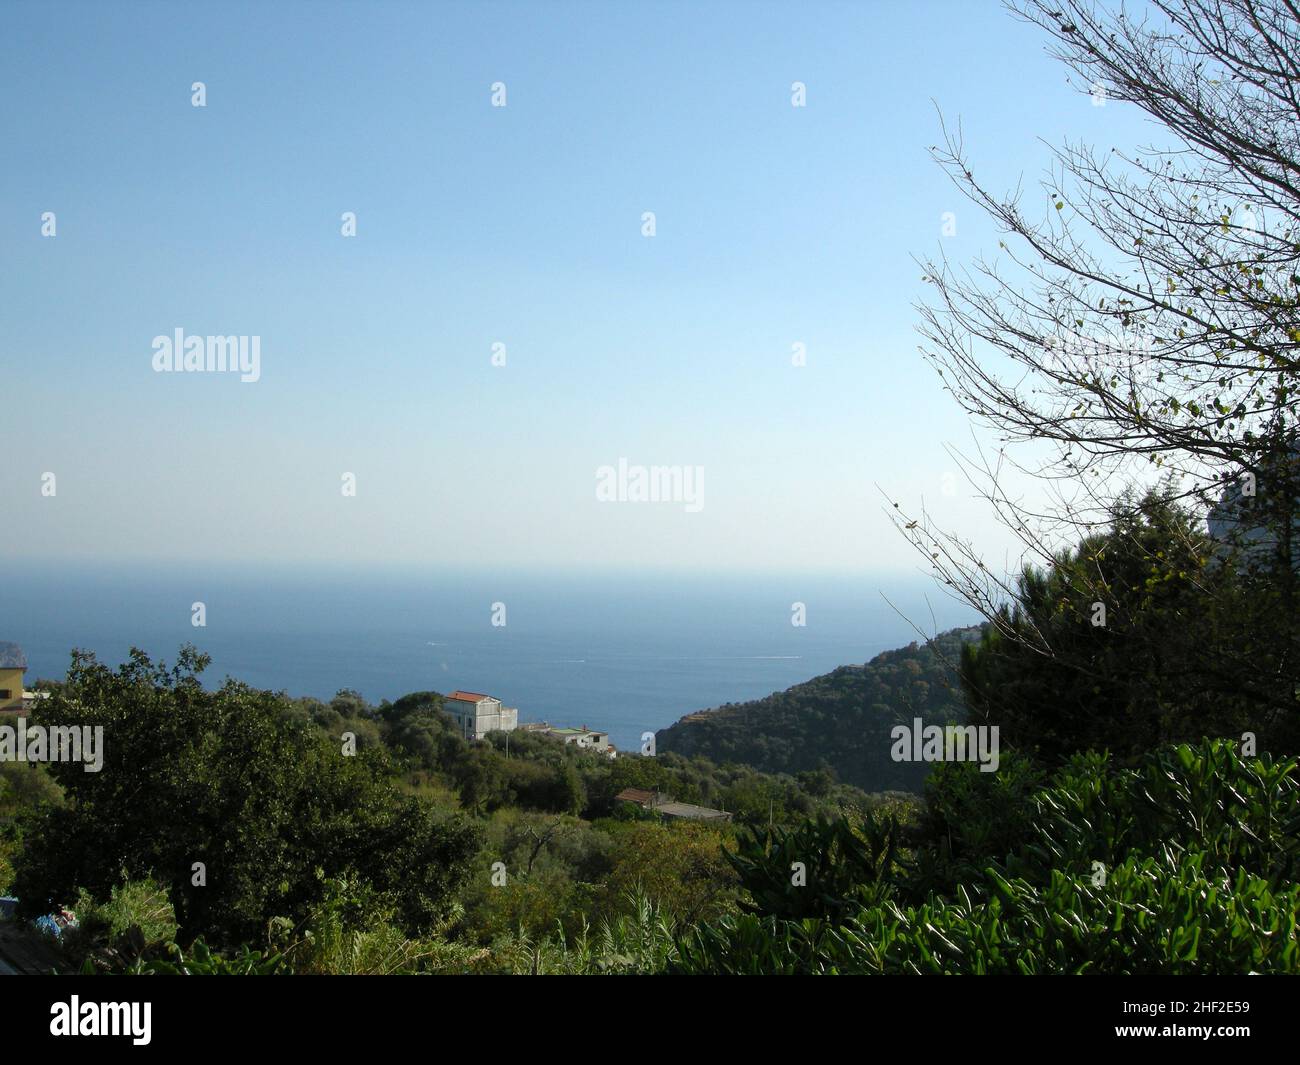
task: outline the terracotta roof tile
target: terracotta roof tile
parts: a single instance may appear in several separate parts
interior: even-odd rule
[[[657,796],[655,792],[636,788],[626,788],[615,796],[615,801],[630,801],[642,805],[654,802]]]

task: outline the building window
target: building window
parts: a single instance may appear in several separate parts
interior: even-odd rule
[[[10,699],[12,696],[12,691],[9,689],[0,689],[0,699]]]

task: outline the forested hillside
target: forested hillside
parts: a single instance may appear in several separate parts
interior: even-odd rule
[[[186,972],[294,972],[534,971],[538,949],[562,957],[590,931],[649,921],[665,929],[733,913],[740,888],[726,857],[746,826],[794,827],[810,817],[860,816],[880,803],[817,772],[799,779],[674,755],[606,757],[541,735],[492,733],[486,742],[466,742],[433,690],[374,705],[350,690],[327,702],[250,688],[232,679],[213,691],[199,682],[209,659],[187,646],[171,668],[139,652],[115,669],[79,652],[64,682],[41,682],[51,694],[31,711],[32,728],[66,725],[103,728],[103,772],[85,772],[77,762],[0,761],[0,895],[16,895],[18,925],[71,911],[79,923],[58,940],[65,971],[165,971],[183,951]],[[725,811],[731,819],[679,820],[614,798],[630,787]],[[653,963],[611,947],[601,965],[638,969]]]
[[[765,698],[693,713],[657,734],[657,750],[705,757],[716,763],[737,762],[769,772],[797,773],[829,768],[839,780],[867,791],[920,790],[929,768],[926,764],[891,761],[891,727],[921,717],[928,725],[961,722],[965,714],[957,675],[962,645],[979,637],[979,626],[943,632],[927,645],[915,644],[881,653],[864,665],[848,665]]]

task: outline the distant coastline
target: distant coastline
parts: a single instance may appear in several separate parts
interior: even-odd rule
[[[24,646],[31,664],[29,679],[63,677],[73,647],[94,651],[105,663],[118,664],[134,645],[170,661],[187,641],[213,656],[206,683],[216,686],[228,675],[258,687],[327,699],[341,689],[355,689],[374,702],[419,690],[489,689],[520,710],[520,721],[571,721],[608,731],[621,750],[636,748],[644,731],[656,731],[701,708],[760,698],[906,643],[916,635],[881,596],[881,579],[778,576],[762,579],[627,576],[615,585],[599,574],[585,579],[537,574],[501,577],[390,573],[376,576],[259,572],[223,572],[125,567],[26,570],[9,583],[0,611],[0,633]],[[922,577],[885,585],[889,600],[916,617],[926,617],[938,596]],[[489,609],[494,601],[508,604],[508,625],[493,629]],[[791,603],[807,604],[806,626],[791,625]],[[194,602],[204,602],[205,626],[192,625]]]

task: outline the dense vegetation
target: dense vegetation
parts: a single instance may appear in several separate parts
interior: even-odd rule
[[[809,810],[727,826],[645,819],[632,808],[591,819],[505,801],[491,812],[453,811],[457,771],[465,794],[477,793],[478,761],[506,757],[488,745],[438,753],[452,773],[387,747],[393,715],[344,693],[331,705],[226,687],[202,700],[274,708],[237,735],[267,733],[260,746],[294,743],[296,757],[320,745],[313,772],[346,780],[363,802],[330,807],[341,785],[330,782],[307,807],[315,823],[339,833],[333,844],[274,820],[257,825],[205,815],[201,834],[165,806],[117,804],[118,785],[28,789],[29,800],[15,802],[10,770],[4,795],[21,814],[5,835],[20,892],[31,913],[59,903],[76,908],[81,927],[64,935],[68,964],[99,971],[225,973],[300,972],[859,973],[1300,972],[1300,771],[1295,758],[1242,757],[1237,743],[1222,740],[1159,748],[1125,766],[1107,754],[1077,753],[1057,769],[1010,751],[994,775],[969,762],[940,764],[927,782],[924,803],[877,801],[839,788],[835,804],[815,802],[791,780],[738,775],[752,786],[782,791]],[[182,742],[177,731],[152,750],[177,771],[138,777],[135,788],[175,788],[189,750],[207,750],[205,781],[170,795],[183,809],[223,811],[222,795],[243,794],[236,811],[262,809],[285,778],[242,766],[251,745]],[[626,768],[534,736],[535,750],[510,759],[534,767],[520,778],[569,767],[597,793],[625,780],[704,783],[725,792],[727,775],[696,761],[626,759]],[[128,681],[162,704],[190,682],[137,659],[116,673],[79,659],[109,691]],[[370,723],[380,738],[369,756],[345,757],[321,727],[303,732],[302,717],[323,716],[335,727]],[[348,847],[360,835],[348,821],[379,825],[422,808],[404,841],[377,833],[372,849]],[[274,866],[278,880],[248,873],[236,853],[243,838]],[[32,907],[30,890],[54,876],[84,882]],[[209,865],[207,887],[193,886],[188,858],[194,853],[227,856]],[[80,858],[63,843],[110,829],[106,816],[124,822]],[[28,778],[61,775],[56,766],[21,768]],[[293,858],[306,845],[320,848],[317,864]],[[412,879],[409,893],[393,883],[395,869]],[[66,692],[87,694],[75,669]],[[545,788],[528,800],[549,804],[556,794]]]
[[[21,822],[25,841],[14,885],[26,915],[35,917],[73,899],[80,888],[102,897],[124,877],[156,876],[169,889],[181,932],[191,936],[216,929],[231,939],[255,936],[277,914],[300,915],[319,899],[324,881],[363,869],[379,903],[400,908],[412,929],[437,917],[479,846],[479,833],[465,818],[449,817],[418,796],[404,794],[393,785],[382,750],[367,748],[348,758],[319,730],[285,715],[281,698],[231,681],[211,693],[198,681],[205,659],[187,647],[171,671],[138,652],[116,672],[87,656],[75,656],[66,684],[32,713],[31,723],[102,727],[107,751],[101,772],[88,773],[76,762],[51,762],[47,771],[62,789],[64,802],[40,804]]]
[[[581,943],[594,926],[617,928],[652,909],[658,920],[685,925],[731,912],[738,897],[736,878],[725,857],[742,825],[795,823],[804,817],[866,811],[878,801],[817,772],[798,778],[675,756],[607,758],[546,737],[519,732],[472,745],[460,737],[436,692],[418,692],[374,707],[349,690],[326,702],[255,690],[232,680],[211,691],[199,683],[207,658],[187,647],[171,669],[137,651],[117,670],[77,653],[68,675],[31,714],[31,724],[103,726],[106,756],[101,772],[87,774],[79,763],[5,764],[0,784],[0,889],[16,893],[25,919],[73,907],[82,926],[67,938],[71,962],[104,967],[193,965],[200,955],[219,967],[239,956],[255,972],[272,956],[300,971],[404,971],[456,966],[489,972],[526,965],[524,946],[558,937]],[[673,822],[613,799],[625,787],[647,788],[732,813],[731,823]]]
[[[1012,594],[978,641],[962,649],[962,679],[972,722],[999,725],[1003,742],[1057,765],[1076,751],[1104,747],[1128,761],[1158,746],[1212,735],[1241,737],[1249,732],[1260,749],[1300,751],[1300,717],[1296,713],[1296,631],[1273,567],[1228,551],[1207,534],[1204,517],[1178,504],[1168,486],[1117,506],[1109,527],[1085,537],[1075,548],[1057,553],[1047,568],[1025,567]]]
[[[882,653],[864,665],[843,666],[831,672],[762,699],[694,713],[656,734],[658,750],[705,757],[719,763],[740,762],[768,772],[829,772],[842,781],[870,791],[920,791],[929,767],[924,762],[895,762],[890,756],[892,727],[902,724],[910,727],[918,716],[928,724],[961,722],[966,718],[957,672],[963,645],[979,635],[978,627],[943,633],[928,642]]]
[[[718,973],[1075,973],[1300,973],[1300,787],[1295,760],[1242,760],[1229,742],[1154,751],[1134,769],[1119,769],[1105,755],[1082,755],[1042,778],[1028,771],[1013,784],[981,774],[970,763],[944,765],[932,781],[928,819],[914,852],[888,860],[897,827],[873,817],[858,827],[859,851],[845,856],[842,876],[821,878],[828,891],[790,887],[786,859],[826,852],[834,827],[809,824],[774,848],[752,840],[736,860],[758,905],[753,911],[689,931],[671,965],[676,971]]]

